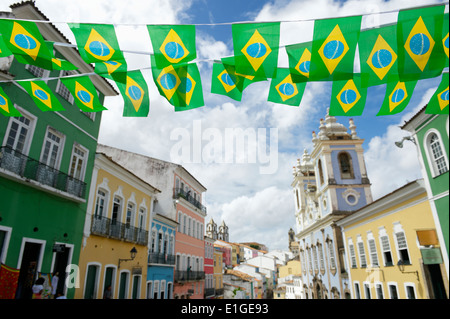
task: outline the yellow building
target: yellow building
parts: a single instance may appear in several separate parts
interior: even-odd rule
[[[97,153],[96,156],[89,199],[79,263],[79,287],[76,291],[75,298],[80,299],[102,299],[106,298],[117,299],[147,299],[146,287],[148,258],[148,233],[151,223],[151,215],[155,195],[159,191],[101,153]]]
[[[443,297],[448,291],[448,281],[439,248],[439,244],[435,231],[435,225],[423,180],[416,180],[379,199],[341,220],[336,224],[342,228],[346,257],[347,267],[349,271],[351,288],[352,299],[423,299]]]
[[[286,264],[278,267],[278,278],[284,278],[290,276],[301,276],[301,264],[299,260],[288,260]]]
[[[215,299],[223,299],[224,294],[223,279],[223,255],[222,251],[221,251],[214,249],[214,254],[213,258],[214,264],[214,281],[215,295]]]

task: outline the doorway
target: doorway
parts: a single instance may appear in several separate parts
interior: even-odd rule
[[[428,279],[428,288],[431,299],[448,299],[447,295],[442,274],[441,268],[441,264],[429,264],[425,266],[425,272]]]
[[[67,275],[66,271],[67,267],[69,264],[69,259],[71,252],[71,248],[66,245],[63,247],[65,248],[55,252],[54,260],[53,273],[54,276],[57,272],[59,277],[56,292],[56,294],[64,294],[65,296],[65,283]]]
[[[40,256],[41,254],[42,244],[33,242],[25,242],[20,269],[17,289],[16,294],[16,299],[32,299],[32,287],[36,279],[38,270]]]

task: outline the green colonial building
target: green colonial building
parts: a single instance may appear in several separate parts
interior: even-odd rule
[[[400,128],[410,132],[417,147],[422,170],[422,174],[424,178],[431,207],[436,225],[437,238],[439,243],[439,247],[431,247],[435,245],[430,245],[423,250],[423,253],[431,253],[425,249],[438,248],[440,248],[440,256],[438,249],[434,249],[437,253],[436,262],[440,257],[443,261],[446,269],[447,277],[449,276],[449,159],[449,115],[441,115],[425,114],[426,106],[415,115]],[[438,267],[437,264],[432,264],[428,266],[433,277],[433,271],[432,267]],[[438,268],[434,273],[438,274]]]
[[[14,298],[32,298],[31,285],[38,274],[47,274],[59,272],[58,291],[65,294],[68,298],[73,298],[77,282],[74,269],[67,266],[78,264],[82,239],[89,189],[94,162],[101,119],[101,113],[84,113],[74,104],[72,95],[59,80],[49,80],[46,82],[66,110],[58,112],[42,112],[24,90],[12,82],[2,83],[2,87],[23,117],[8,117],[0,115],[0,263],[15,271],[17,277]],[[0,58],[0,81],[34,78],[63,76],[73,71],[48,71],[35,66],[20,64],[12,57]],[[11,13],[0,12],[0,17],[13,17],[19,19],[48,20],[31,0],[11,5]],[[85,63],[73,47],[56,46],[55,56],[67,60],[79,68],[74,73],[93,73],[93,67]],[[36,23],[45,40],[63,43],[70,43],[52,23]],[[90,76],[96,88],[102,104],[105,97],[118,94],[110,84],[99,76]]]

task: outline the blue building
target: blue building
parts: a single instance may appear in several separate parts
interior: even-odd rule
[[[328,115],[324,119],[320,119],[319,134],[313,133],[313,149],[310,155],[306,150],[294,169],[292,186],[294,192],[296,212],[296,239],[299,244],[299,252],[302,269],[303,290],[305,299],[337,299],[350,298],[350,286],[344,262],[344,248],[340,228],[335,225],[337,221],[372,202],[372,196],[364,160],[362,145],[364,141],[357,136],[353,119],[349,121],[349,131],[344,125],[337,123],[336,118]]]
[[[176,230],[178,223],[160,214],[155,214],[152,221],[150,247],[148,260],[147,283],[147,296],[151,299],[173,299],[174,270],[175,264],[175,253],[174,255]]]

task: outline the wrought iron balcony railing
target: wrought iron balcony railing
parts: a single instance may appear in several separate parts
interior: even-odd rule
[[[171,265],[175,265],[175,256],[170,254],[156,253],[149,253],[148,260],[149,263],[160,264]]]
[[[190,192],[186,192],[184,189],[180,188],[174,188],[174,192],[173,197],[175,199],[182,198],[189,202],[206,214],[207,212],[206,207],[201,204],[200,201],[199,201],[192,196]]]
[[[49,186],[77,197],[84,200],[86,193],[86,183],[58,170],[50,167],[15,150],[8,146],[0,147],[0,167],[21,177],[41,183],[41,184]]]
[[[147,245],[148,241],[148,231],[128,225],[128,224],[119,222],[102,216],[95,216],[95,214],[92,218],[91,228],[91,232],[96,235],[106,237],[113,238],[119,240],[123,240],[141,245]]]
[[[176,270],[175,272],[175,276],[174,280],[178,282],[193,281],[205,279],[205,272],[203,271],[186,271]]]

